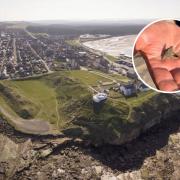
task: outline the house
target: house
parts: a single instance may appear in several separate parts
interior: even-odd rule
[[[137,77],[136,73],[135,73],[134,69],[129,69],[127,72],[127,77],[134,79],[138,78]]]
[[[119,87],[121,93],[125,96],[131,96],[136,95],[137,91],[135,85],[133,84],[123,84],[125,85],[120,85],[120,89]]]
[[[133,66],[131,60],[118,60],[115,62],[121,65],[121,66],[127,68],[128,69],[129,68],[133,68]]]

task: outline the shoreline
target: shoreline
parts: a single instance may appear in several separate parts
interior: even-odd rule
[[[94,40],[85,42],[82,42],[81,45],[90,49],[101,52],[103,54],[107,54],[113,56],[117,58],[120,54],[124,54],[126,56],[131,57],[132,53],[128,54],[125,53],[125,50],[131,51],[133,43],[134,43],[135,37],[138,35],[127,35],[125,36],[115,36],[108,38],[98,40]],[[117,45],[119,47],[117,50]],[[110,48],[114,47],[113,48],[113,49]],[[114,48],[115,46],[116,48]]]

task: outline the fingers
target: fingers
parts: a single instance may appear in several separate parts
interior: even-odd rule
[[[157,85],[159,85],[160,82],[165,81],[171,81],[169,80],[174,81],[173,77],[169,71],[165,69],[160,68],[156,68],[152,70],[153,74],[155,80]]]
[[[158,89],[162,90],[163,91],[174,91],[179,89],[180,87],[180,58],[179,60],[175,60],[169,59],[163,61],[165,62],[163,62],[160,60],[155,59],[149,61],[150,66],[149,66],[151,74],[153,77],[155,83]]]
[[[178,86],[177,85],[174,81],[170,80],[166,80],[168,81],[163,81],[158,84],[158,88],[163,91],[170,92],[178,90]]]
[[[148,60],[147,58],[147,60],[150,65],[150,66],[153,70],[155,68],[159,68],[168,69],[166,70],[171,71],[177,68],[180,68],[180,59],[172,59],[168,58],[170,59],[163,59],[165,60],[157,59],[152,59]]]
[[[180,87],[180,59],[172,60],[174,59],[167,59],[163,60],[154,58],[155,59],[149,59],[151,60],[146,59],[148,66],[149,71],[153,79],[155,84],[156,84],[157,88],[163,91],[174,91],[179,89]]]
[[[152,72],[154,77],[155,82],[159,89],[165,91],[173,91],[178,89],[178,86],[175,81],[171,73],[166,69],[158,68],[154,68]]]
[[[180,68],[177,68],[173,70],[172,69],[171,73],[179,88],[180,88]]]

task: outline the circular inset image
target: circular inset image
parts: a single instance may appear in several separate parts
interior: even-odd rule
[[[159,92],[169,93],[173,93],[180,92],[180,21],[176,20],[160,20],[152,23],[148,25],[139,33],[134,44],[133,53],[133,62],[135,70],[139,78],[149,87]]]

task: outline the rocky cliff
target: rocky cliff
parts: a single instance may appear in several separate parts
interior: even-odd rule
[[[179,180],[180,173],[179,169],[180,155],[179,157],[180,145],[179,147],[180,141],[179,128],[180,122],[178,117],[174,116],[166,120],[155,126],[139,137],[135,140],[122,146],[110,146],[112,145],[97,147],[91,146],[91,145],[77,139],[75,140],[71,140],[67,138],[61,138],[57,137],[53,139],[49,137],[43,138],[32,136],[32,137],[24,135],[15,131],[4,122],[0,120],[2,127],[0,130],[0,148],[1,152],[0,159],[0,179],[12,179],[16,180],[33,179],[43,180],[54,179],[80,179],[123,180],[139,180],[166,179]]]
[[[126,103],[122,102],[115,104],[115,102],[110,100],[105,103],[98,114],[92,113],[92,104],[89,102],[83,104],[83,109],[80,105],[79,109],[77,102],[75,108],[71,103],[71,107],[68,108],[70,109],[74,108],[76,113],[72,113],[76,118],[72,123],[77,126],[64,130],[65,134],[80,137],[91,140],[95,144],[111,144],[118,145],[123,144],[132,140],[139,136],[143,132],[171,116],[172,116],[180,110],[179,104],[180,100],[180,97],[176,95],[162,94],[156,94],[142,101],[135,104],[131,103],[128,107]],[[69,112],[70,116],[72,114]]]

